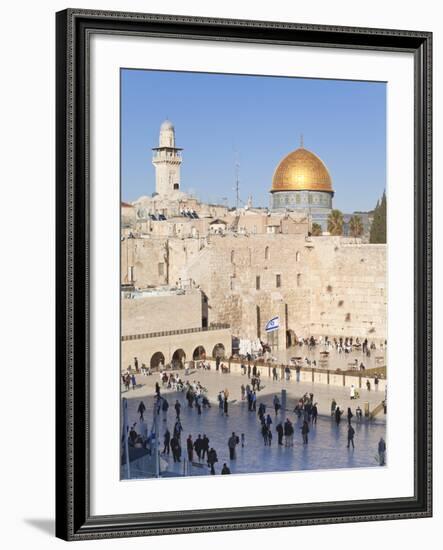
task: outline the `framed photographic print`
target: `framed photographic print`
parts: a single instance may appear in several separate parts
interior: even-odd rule
[[[57,412],[57,536],[69,540],[422,517],[431,516],[431,324],[431,33],[69,9],[57,14],[57,348],[56,352]]]

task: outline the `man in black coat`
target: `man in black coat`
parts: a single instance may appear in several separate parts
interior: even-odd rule
[[[283,427],[281,422],[276,426],[276,430],[278,435],[278,445],[283,445]]]
[[[194,448],[195,450],[199,461],[201,460],[202,448],[203,442],[201,436],[201,434],[198,434],[198,436],[194,443]]]
[[[208,456],[209,448],[209,438],[205,435],[207,434],[203,434],[201,449],[201,455],[202,459],[205,459],[205,455]]]
[[[187,439],[187,446],[188,458],[189,462],[192,462],[193,460],[193,450],[194,450],[192,438],[191,434],[190,433]]]

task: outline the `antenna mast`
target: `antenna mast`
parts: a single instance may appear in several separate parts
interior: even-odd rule
[[[239,179],[239,171],[240,165],[238,153],[239,152],[235,151],[235,182],[236,202],[236,209],[238,210],[240,204],[239,187],[240,184]]]

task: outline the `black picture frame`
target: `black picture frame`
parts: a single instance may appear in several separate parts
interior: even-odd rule
[[[432,33],[385,29],[356,28],[273,22],[218,19],[195,17],[69,9],[56,14],[56,327],[56,536],[66,540],[136,536],[259,528],[428,517],[432,515],[432,387],[431,383],[432,331],[432,207],[431,202],[432,154]],[[271,44],[307,45],[324,48],[348,48],[413,53],[415,68],[415,221],[415,385],[414,400],[415,422],[414,497],[273,506],[263,506],[207,510],[92,516],[90,512],[89,453],[89,315],[89,94],[89,39],[95,33],[178,37],[195,40],[242,41]]]

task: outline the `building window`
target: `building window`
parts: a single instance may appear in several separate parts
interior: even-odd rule
[[[256,276],[256,290],[260,290],[260,276]]]
[[[277,274],[276,277],[276,287],[279,288],[281,287],[281,274]]]
[[[159,263],[158,266],[158,275],[160,276],[164,276],[164,263]]]
[[[233,249],[231,252],[231,264],[233,264],[235,259],[235,254]]]
[[[180,189],[179,188],[179,184],[178,183],[174,183],[173,185],[173,189],[176,190]]]
[[[265,251],[265,260],[269,260],[269,246],[266,246]]]
[[[297,275],[297,285],[298,287],[301,286],[301,275],[299,272]]]
[[[299,262],[301,257],[301,255],[299,251],[297,251],[296,254],[296,262]]]
[[[256,315],[257,333],[257,337],[260,338],[261,336],[261,330],[260,307],[258,306],[256,306]]]

